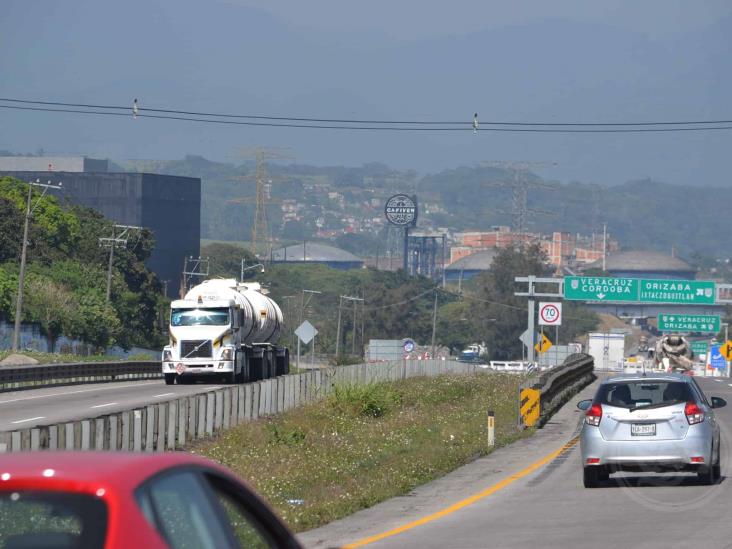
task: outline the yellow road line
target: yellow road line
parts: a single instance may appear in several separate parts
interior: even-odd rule
[[[367,545],[386,538],[391,537],[446,516],[466,507],[497,492],[518,480],[530,474],[564,453],[577,444],[579,437],[575,437],[562,447],[522,470],[499,482],[482,491],[439,511],[390,530],[351,543],[342,547],[342,549],[353,549]]]

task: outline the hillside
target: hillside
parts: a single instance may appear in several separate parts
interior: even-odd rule
[[[417,193],[421,206],[419,227],[426,229],[444,227],[453,231],[490,229],[494,225],[511,224],[512,190],[500,183],[511,179],[511,175],[500,169],[484,167],[461,167],[420,177],[413,171],[398,171],[381,164],[369,164],[356,168],[274,164],[268,167],[273,180],[268,214],[271,232],[277,240],[327,239],[362,256],[374,255],[378,246],[383,255],[386,245],[398,246],[398,239],[386,232],[383,223],[383,202],[393,192]],[[528,206],[552,213],[531,216],[529,230],[544,233],[555,231],[588,234],[607,223],[609,232],[626,249],[651,249],[669,252],[673,245],[679,254],[687,258],[694,254],[716,257],[725,256],[728,227],[719,205],[725,189],[712,187],[677,186],[650,180],[635,181],[609,188],[581,182],[562,183],[547,181],[531,176],[545,186],[529,190]],[[249,241],[251,228],[254,166],[251,162],[239,165],[213,162],[197,156],[186,156],[183,160],[132,162],[123,163],[127,169],[201,177],[203,186],[202,209],[202,239]],[[242,198],[244,203],[229,202]]]

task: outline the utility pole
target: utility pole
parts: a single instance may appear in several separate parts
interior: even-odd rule
[[[336,348],[336,357],[340,356],[339,355],[340,343],[340,337],[342,305],[343,300],[355,301],[359,301],[363,302],[365,299],[356,297],[349,296],[345,296],[341,295],[339,300],[338,319],[337,327]],[[355,322],[355,302],[354,305],[354,339],[355,337],[355,329],[356,331]],[[355,342],[354,345],[354,350],[351,352],[355,352]]]
[[[607,223],[603,223],[603,249],[602,270],[605,271],[606,269],[607,246]]]
[[[111,299],[111,284],[113,268],[114,250],[117,245],[126,246],[128,232],[132,230],[137,230],[141,231],[143,227],[114,224],[112,230],[112,234],[111,238],[99,238],[99,245],[105,247],[109,247],[110,251],[108,263],[108,267],[106,291],[106,302],[109,303]],[[116,233],[120,230],[119,234]]]
[[[435,288],[434,295],[433,313],[432,324],[431,351],[431,358],[434,359],[436,358],[435,349],[436,321],[437,311],[437,302],[438,292]]]
[[[21,251],[21,256],[18,291],[16,303],[16,309],[14,329],[12,345],[12,350],[16,352],[19,348],[22,311],[22,307],[24,296],[24,288],[26,264],[29,223],[33,212],[49,189],[58,189],[62,188],[62,182],[57,185],[45,184],[41,184],[38,179],[35,183],[29,182],[28,196],[27,200]],[[35,205],[31,210],[32,190],[34,186],[41,187],[44,189]]]
[[[309,305],[312,298],[314,294],[322,294],[322,292],[313,290],[306,289],[302,289],[301,298],[301,305],[299,313],[299,322],[298,327],[302,324],[304,315],[304,311]],[[296,364],[299,369],[300,363],[300,339],[298,336],[297,343],[297,360]],[[311,349],[311,362],[314,362],[314,337]],[[305,293],[309,294],[307,301],[306,303],[305,299]]]
[[[182,273],[183,277],[183,284],[181,290],[181,297],[184,296],[188,288],[188,281],[194,276],[203,278],[209,275],[209,257],[202,258],[200,255],[197,259],[192,256],[188,256],[184,258],[184,268]],[[189,262],[191,265],[189,268]]]
[[[355,356],[356,341],[357,329],[357,321],[356,323],[357,315],[357,308],[358,302],[354,301],[353,304],[353,332],[352,337],[352,355]]]
[[[337,360],[339,354],[340,338],[341,316],[341,312],[343,296],[340,296],[339,300],[338,313],[337,328],[336,343],[335,356]]]

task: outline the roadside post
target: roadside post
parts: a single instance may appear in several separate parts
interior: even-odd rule
[[[487,440],[489,448],[495,446],[495,422],[494,411],[490,410],[487,413]]]

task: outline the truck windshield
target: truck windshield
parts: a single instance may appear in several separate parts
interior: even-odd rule
[[[228,325],[230,321],[228,308],[198,308],[196,309],[173,309],[171,313],[171,326],[177,327],[180,326]]]

